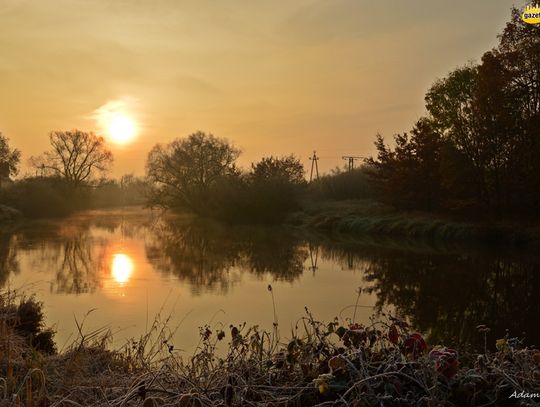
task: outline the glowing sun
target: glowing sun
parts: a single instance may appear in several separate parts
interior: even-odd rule
[[[137,117],[137,99],[127,97],[121,99],[111,100],[94,110],[90,116],[95,120],[99,132],[104,135],[110,142],[121,145],[129,144],[138,136],[140,124],[135,118]]]
[[[108,125],[108,132],[110,136],[112,141],[118,144],[126,144],[132,141],[136,134],[136,127],[135,122],[131,118],[126,115],[119,114],[112,117]]]

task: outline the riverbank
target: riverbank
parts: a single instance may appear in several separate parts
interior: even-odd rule
[[[85,332],[84,321],[79,321],[79,337],[62,353],[40,352],[34,336],[47,332],[36,315],[41,312],[36,303],[10,297],[4,293],[0,306],[2,336],[0,341],[2,386],[0,405],[35,405],[184,406],[289,406],[358,405],[427,406],[431,405],[468,406],[494,405],[533,406],[536,399],[522,396],[535,394],[540,388],[540,351],[525,347],[515,338],[502,338],[497,341],[497,351],[478,354],[462,354],[457,350],[428,343],[403,320],[388,316],[366,325],[336,320],[327,323],[319,322],[307,311],[289,338],[281,337],[277,323],[271,332],[243,325],[219,328],[205,326],[200,329],[199,347],[189,355],[175,347],[168,334],[168,319],[157,318],[147,334],[130,341],[120,350],[107,349],[109,334],[103,330]],[[478,335],[486,334],[487,327],[479,326]],[[37,331],[31,332],[32,323],[38,327]]]
[[[360,236],[364,235],[381,236],[437,241],[470,242],[493,244],[507,244],[519,246],[535,246],[540,244],[540,225],[528,223],[508,222],[492,222],[486,221],[468,222],[438,215],[415,212],[401,212],[376,202],[367,200],[349,201],[329,201],[304,204],[303,211],[292,214],[288,219],[288,223],[303,228],[327,232]]]
[[[488,220],[468,221],[441,215],[418,212],[404,212],[371,200],[346,200],[344,201],[334,201],[304,202],[299,210],[290,214],[285,220],[282,226],[291,226],[313,232],[337,234],[354,238],[373,237],[428,241],[434,244],[441,243],[459,243],[498,244],[514,246],[535,247],[540,246],[540,222],[513,221],[515,222],[503,221],[494,222]],[[9,231],[28,222],[19,211],[0,204],[0,231]],[[140,206],[114,206],[113,209],[140,208]],[[246,226],[244,222],[237,226]],[[181,214],[188,216],[198,217],[194,215]]]

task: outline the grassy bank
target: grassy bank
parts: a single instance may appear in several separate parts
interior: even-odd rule
[[[286,216],[283,222],[276,222],[280,225],[292,226],[330,236],[341,235],[345,238],[359,239],[363,238],[400,239],[405,238],[410,241],[446,244],[450,243],[463,244],[471,243],[536,247],[540,245],[540,224],[522,221],[503,221],[495,222],[487,220],[467,221],[448,216],[418,212],[410,212],[400,211],[372,200],[330,201],[302,202],[301,209]],[[15,209],[0,205],[0,232],[10,231],[18,225],[25,224],[26,217]],[[225,225],[242,226],[260,226],[259,222],[225,222],[217,220]],[[105,209],[118,209],[114,205]],[[41,219],[53,219],[56,217],[45,217]],[[185,211],[180,215],[188,215]],[[266,226],[266,222],[261,223]]]
[[[3,294],[0,310],[2,336],[0,343],[1,377],[0,405],[55,406],[105,405],[110,406],[299,406],[326,405],[375,406],[428,406],[535,405],[531,399],[510,396],[522,394],[531,394],[540,389],[540,352],[523,346],[518,339],[502,338],[497,342],[497,351],[474,355],[463,355],[454,349],[429,344],[404,321],[387,315],[367,325],[337,319],[328,323],[318,322],[307,310],[287,339],[280,336],[277,323],[271,332],[243,325],[216,329],[206,326],[200,328],[200,344],[191,355],[176,349],[171,339],[173,333],[167,328],[174,324],[171,319],[157,318],[148,333],[118,350],[107,350],[108,335],[105,331],[85,332],[84,321],[78,323],[79,338],[69,347],[59,354],[35,341],[36,336],[48,332],[42,325],[42,317],[35,301]],[[480,326],[479,335],[485,334],[487,328]]]
[[[487,221],[468,222],[431,214],[398,211],[392,208],[373,201],[365,200],[349,201],[330,201],[304,204],[304,210],[290,216],[289,221],[293,225],[329,232],[357,235],[370,235],[400,237],[446,241],[471,241],[487,243],[536,244],[540,243],[540,226],[518,223],[495,223]]]

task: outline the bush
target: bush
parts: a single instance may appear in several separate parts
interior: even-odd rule
[[[92,208],[100,208],[124,206],[137,205],[144,205],[146,202],[146,183],[142,180],[131,175],[127,175],[122,177],[119,181],[112,179],[103,179],[92,191],[90,199],[90,204]]]
[[[3,294],[0,299],[0,318],[4,324],[14,330],[17,335],[25,339],[28,345],[41,352],[48,354],[52,354],[56,352],[56,346],[54,342],[54,331],[45,327],[43,309],[43,304],[37,301],[33,296],[20,298],[19,304],[15,304],[14,298],[7,294]]]
[[[314,195],[319,199],[328,200],[345,200],[368,199],[373,196],[372,186],[369,181],[370,181],[365,169],[362,167],[350,171],[346,171],[339,169],[334,170],[332,174],[324,176],[310,185],[310,193]]]
[[[25,217],[33,219],[40,218],[48,218],[63,217],[77,210],[85,208],[87,205],[89,191],[84,189],[76,189],[71,185],[59,178],[50,178],[35,177],[24,179],[15,183],[6,190],[2,200],[7,205],[19,209]]]
[[[300,161],[294,155],[282,157],[265,157],[260,162],[253,164],[250,172],[241,176],[233,176],[220,180],[213,189],[213,193],[215,205],[213,212],[217,218],[230,222],[267,224],[272,223],[280,223],[284,221],[288,214],[300,208],[300,198],[305,189],[306,183],[304,176],[304,169]]]

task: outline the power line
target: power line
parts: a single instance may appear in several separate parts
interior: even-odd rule
[[[313,247],[310,242],[309,247],[309,254],[311,262],[311,266],[308,268],[313,272],[313,276],[315,273],[318,268],[317,264],[318,262],[318,252],[319,254],[318,246]]]
[[[354,169],[354,162],[357,160],[361,159],[365,159],[365,157],[359,156],[342,156],[343,161],[344,160],[348,160],[348,170],[351,171]]]
[[[319,157],[317,157],[316,152],[315,150],[313,153],[313,156],[309,158],[312,161],[311,166],[310,177],[309,182],[312,182],[313,178],[314,168],[316,173],[316,178],[319,179],[319,174],[318,163]]]

